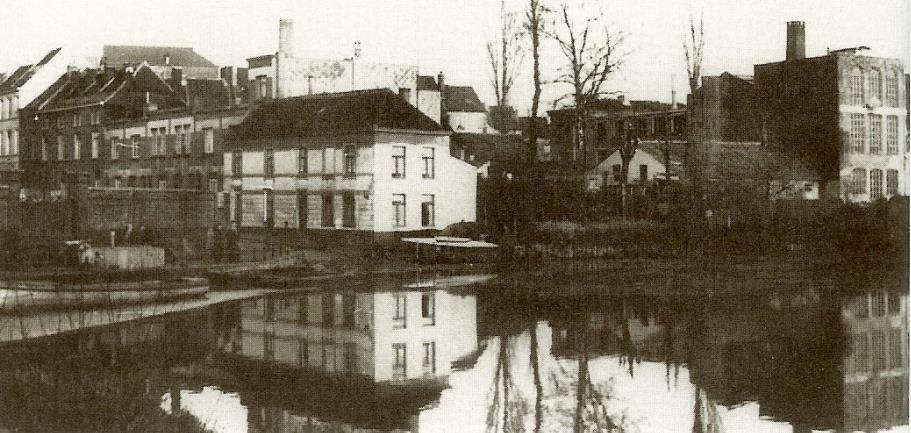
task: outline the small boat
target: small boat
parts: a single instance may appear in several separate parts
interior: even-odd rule
[[[62,283],[45,280],[23,280],[6,283],[0,282],[0,310],[20,310],[50,308],[73,308],[124,304],[153,303],[183,298],[201,297],[209,291],[209,281],[204,278],[178,278],[167,280],[149,280],[93,283],[85,284]]]
[[[448,236],[438,236],[430,238],[402,238],[401,242],[413,245],[415,256],[418,260],[435,263],[462,263],[485,262],[489,261],[498,247],[498,244],[468,238]]]

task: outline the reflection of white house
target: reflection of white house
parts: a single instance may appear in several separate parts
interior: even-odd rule
[[[627,184],[644,186],[657,179],[666,179],[665,159],[661,145],[657,142],[643,141],[639,145],[630,162],[627,175]],[[597,191],[603,188],[620,185],[622,160],[619,150],[616,150],[586,174],[586,186],[589,191]],[[679,175],[682,171],[682,164],[674,152],[671,152],[670,159],[671,165],[670,180],[679,180]],[[678,146],[675,141],[671,146]]]
[[[242,227],[265,227],[358,230],[384,232],[442,229],[455,222],[475,220],[477,179],[474,167],[449,155],[449,132],[389,90],[380,89],[279,99],[260,103],[235,129],[224,155],[225,191],[229,191],[229,219]]]
[[[241,342],[237,354],[250,359],[267,361],[292,367],[316,370],[323,373],[367,378],[376,383],[400,384],[426,380],[437,381],[449,376],[452,362],[476,350],[477,342],[475,297],[451,294],[443,290],[430,289],[376,293],[334,292],[293,296],[266,297],[243,303],[241,315]]]

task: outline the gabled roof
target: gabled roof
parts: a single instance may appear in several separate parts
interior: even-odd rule
[[[244,121],[233,129],[236,138],[243,139],[266,138],[288,136],[310,136],[336,133],[373,131],[378,128],[441,133],[446,132],[440,125],[389,89],[371,89],[337,93],[301,96],[267,101],[254,108]]]
[[[444,97],[445,103],[445,107],[448,112],[487,112],[485,105],[481,101],[471,86],[453,86],[445,85]]]
[[[73,71],[65,73],[47,89],[30,103],[25,109],[47,111],[65,109],[108,102],[116,97],[118,101],[112,102],[112,105],[119,105],[128,110],[145,103],[145,93],[149,92],[148,99],[161,110],[186,107],[180,94],[172,88],[146,66],[141,66],[134,71],[113,68],[97,69],[87,69],[80,71]]]
[[[216,67],[213,63],[195,52],[193,48],[187,47],[143,46],[105,45],[103,49],[103,55],[109,65],[118,66],[125,64],[135,65],[145,62],[152,66],[211,67]],[[169,63],[166,63],[166,57],[169,57]]]
[[[0,80],[0,93],[4,93],[16,90],[27,82],[40,68],[46,64],[61,51],[61,48],[57,48],[47,53],[39,62],[33,65],[25,65],[18,68],[5,80]]]

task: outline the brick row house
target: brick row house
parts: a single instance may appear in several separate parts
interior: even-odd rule
[[[352,230],[388,232],[441,229],[452,223],[475,220],[476,170],[471,165],[450,156],[448,131],[391,90],[378,89],[287,98],[261,102],[232,132],[224,156],[225,191],[230,191],[228,219],[241,227],[265,227]]]
[[[146,64],[119,68],[107,67],[66,72],[22,111],[24,140],[22,157],[29,193],[40,196],[50,191],[63,191],[66,185],[86,187],[127,187],[211,190],[220,186],[222,130],[241,121],[247,108],[234,105],[222,80],[187,80],[182,77],[179,69],[171,70],[171,79],[165,80]]]

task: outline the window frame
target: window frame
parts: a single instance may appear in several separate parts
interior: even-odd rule
[[[265,148],[263,151],[263,177],[266,178],[270,178],[270,179],[275,177],[275,164],[274,149],[270,148]]]
[[[210,154],[214,153],[215,129],[211,127],[206,127],[202,129],[203,135],[203,154]]]
[[[134,134],[130,136],[131,140],[131,149],[130,153],[132,159],[137,159],[140,157],[141,139],[141,134]]]
[[[435,179],[435,147],[423,147],[424,155],[422,155],[423,168],[422,179]]]
[[[882,153],[883,142],[882,137],[882,116],[878,114],[869,114],[868,119],[868,125],[869,139],[868,152],[871,154],[878,154]]]
[[[349,191],[343,193],[342,208],[343,212],[342,219],[342,228],[357,228],[357,207],[355,194]]]
[[[400,179],[406,177],[407,169],[407,150],[406,146],[392,146],[393,170],[392,177]],[[396,152],[401,151],[401,156]]]
[[[870,196],[870,200],[876,200],[884,197],[883,193],[883,175],[882,170],[876,168],[869,170],[870,178],[869,188]]]
[[[422,194],[421,209],[421,225],[426,228],[435,227],[435,194]],[[425,213],[430,216],[425,220]]]
[[[393,293],[394,308],[392,320],[394,329],[407,329],[407,292],[401,292],[399,293]]]
[[[357,147],[354,145],[346,145],[343,149],[343,156],[344,166],[343,172],[345,177],[355,177],[357,169]]]
[[[896,169],[887,169],[886,174],[886,181],[885,179],[886,186],[885,188],[886,196],[893,196],[898,194],[899,175],[899,171]]]
[[[298,150],[298,176],[307,176],[309,168],[308,167],[309,160],[308,149],[307,147],[300,147]]]
[[[886,144],[886,155],[897,155],[899,150],[898,116],[893,115],[886,116],[885,138]]]
[[[393,220],[393,226],[397,228],[407,227],[407,198],[406,194],[392,194]]]

